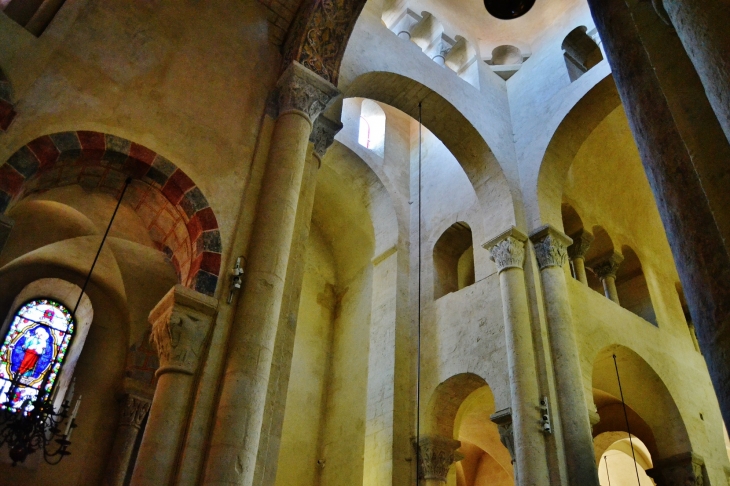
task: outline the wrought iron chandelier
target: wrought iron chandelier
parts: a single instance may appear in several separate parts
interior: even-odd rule
[[[37,451],[42,451],[44,459],[48,464],[55,465],[71,453],[68,449],[71,444],[71,435],[77,425],[75,420],[81,403],[81,396],[77,399],[72,414],[69,413],[76,380],[72,381],[59,410],[54,409],[53,384],[48,382],[49,374],[45,375],[35,398],[27,398],[21,402],[20,388],[27,387],[22,372],[12,374],[12,379],[6,393],[6,401],[0,404],[0,447],[7,445],[13,466],[24,462],[27,457]],[[125,193],[133,179],[127,177],[113,213],[71,315],[75,316],[91,277]]]
[[[8,400],[0,406],[2,413],[0,417],[2,424],[0,431],[0,446],[7,445],[9,449],[9,454],[14,466],[19,462],[24,462],[27,456],[37,451],[43,451],[44,460],[49,464],[54,465],[59,463],[62,458],[70,454],[68,450],[73,429],[77,427],[75,419],[81,402],[81,396],[76,402],[73,412],[69,416],[68,412],[73,395],[74,384],[73,382],[61,406],[59,411],[55,411],[53,403],[50,399],[50,390],[46,386],[46,379],[34,400],[27,399],[18,406],[14,398],[18,389],[22,384],[21,377],[18,372],[14,377],[7,394]],[[62,433],[60,427],[66,423]]]

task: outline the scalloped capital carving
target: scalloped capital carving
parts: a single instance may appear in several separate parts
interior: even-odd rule
[[[324,116],[318,116],[313,125],[313,129],[309,139],[314,145],[314,153],[321,159],[325,154],[334,141],[336,135],[343,127],[342,123],[336,122]]]
[[[624,259],[624,257],[618,253],[614,252],[591,266],[594,271],[602,281],[608,278],[613,278],[615,279],[617,271]]]
[[[426,480],[437,480],[445,482],[447,477],[450,465],[461,460],[465,457],[456,450],[461,446],[460,441],[440,436],[427,436],[421,438],[419,445],[419,478]]]
[[[525,242],[527,239],[526,235],[512,226],[511,228],[484,244],[483,247],[489,251],[491,260],[495,262],[500,273],[505,270],[511,268],[523,268],[525,257]]]
[[[340,93],[335,86],[295,61],[291,63],[281,76],[277,84],[278,94],[279,115],[294,111],[302,112],[306,114],[310,122],[314,121]]]
[[[570,236],[573,241],[573,244],[568,247],[568,254],[570,259],[573,260],[577,258],[583,258],[583,260],[595,238],[591,233],[585,230],[581,230]]]
[[[171,372],[194,374],[197,368],[209,335],[217,308],[217,299],[200,293],[177,284],[160,302],[152,311],[149,318],[152,328],[150,339],[157,350],[160,362],[160,366],[156,373],[157,376]]]

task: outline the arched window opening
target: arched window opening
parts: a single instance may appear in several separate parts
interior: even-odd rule
[[[36,37],[40,36],[53,19],[56,14],[64,4],[65,0],[0,0],[0,9],[10,18],[22,26]]]
[[[616,274],[616,288],[621,306],[641,317],[652,324],[657,325],[656,315],[652,303],[646,279],[639,259],[635,252],[628,246],[624,246],[622,249],[624,260],[619,267]]]
[[[607,449],[600,457],[598,467],[599,480],[600,484],[609,484],[609,479],[612,484],[636,484],[638,475],[641,486],[651,486],[655,484],[645,471],[652,469],[652,463],[651,456],[645,444],[637,437],[632,435],[630,444],[628,434],[619,433],[626,436],[610,444]],[[634,466],[634,455],[636,459],[637,468]],[[633,444],[633,456],[631,448]]]
[[[361,110],[358,142],[361,145],[373,151],[382,157],[384,153],[385,132],[386,118],[385,114],[381,107],[375,102],[371,100],[363,100]]]
[[[32,410],[34,402],[40,393],[51,399],[75,331],[75,321],[70,311],[63,305],[51,299],[41,298],[27,302],[16,313],[4,338],[0,354],[0,406],[5,408],[8,401],[13,409],[27,411]]]
[[[587,281],[589,287],[600,294],[605,295],[605,291],[604,286],[600,278],[595,269],[611,255],[614,253],[614,246],[611,238],[604,228],[600,226],[594,226],[593,231],[594,239],[590,246],[585,256]]]
[[[446,294],[460,290],[475,283],[474,257],[473,250],[472,233],[470,228],[465,222],[457,222],[446,230],[437,241],[433,251],[434,273],[434,299],[438,299]]]
[[[561,215],[565,234],[570,235],[574,240],[574,244],[576,239],[572,236],[584,230],[582,221],[576,210],[568,203],[563,203],[561,206]],[[569,249],[571,275],[576,279],[579,279],[575,265],[574,258],[577,256],[583,259],[583,264],[585,264],[585,253],[577,254]]]
[[[59,408],[71,383],[75,368],[89,331],[93,316],[93,310],[89,296],[83,295],[75,313],[70,310],[77,300],[81,291],[80,287],[67,281],[55,278],[43,278],[28,284],[16,296],[0,332],[2,343],[0,350],[0,404],[6,404],[13,379],[19,380],[12,397],[12,408],[32,410],[32,401],[42,389],[48,401],[52,401],[55,409]],[[23,406],[26,399],[31,403]]]
[[[571,82],[576,80],[585,73],[603,60],[603,56],[599,47],[592,37],[588,35],[586,26],[580,26],[570,32],[565,38],[562,44],[566,65]]]
[[[696,352],[701,352],[696,334],[696,332],[685,296],[681,283],[677,282],[675,285],[678,296],[687,325],[689,334],[695,348]]]
[[[492,51],[492,57],[485,62],[491,66],[494,72],[506,81],[520,69],[526,57],[518,47],[506,44],[495,47]]]

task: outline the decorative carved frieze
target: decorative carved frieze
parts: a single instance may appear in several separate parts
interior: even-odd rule
[[[525,257],[525,248],[524,243],[528,237],[513,227],[483,245],[484,248],[490,251],[490,259],[496,263],[499,272],[511,268],[523,268]]]
[[[437,480],[445,482],[450,466],[455,462],[460,461],[464,457],[457,450],[461,445],[460,441],[440,436],[428,436],[420,438],[419,449],[419,478],[426,480]]]
[[[292,62],[280,78],[277,84],[278,91],[279,115],[296,110],[305,113],[312,122],[319,116],[339,93],[336,87],[297,62]]]
[[[207,342],[218,300],[177,284],[158,304],[150,314],[149,320],[152,325],[151,341],[157,349],[160,361],[160,367],[157,371],[157,376],[169,372],[194,374],[197,368]]]
[[[344,126],[340,123],[332,120],[324,116],[318,116],[314,123],[312,132],[309,139],[314,145],[314,153],[321,159],[332,144],[336,135]]]
[[[578,258],[582,258],[584,259],[595,237],[590,232],[583,230],[581,230],[570,236],[574,243],[568,247],[568,255],[571,260]]]
[[[592,268],[601,280],[605,280],[607,278],[613,278],[615,279],[618,268],[623,261],[625,257],[615,252],[604,259],[592,264]]]
[[[692,452],[688,452],[655,462],[654,467],[646,471],[649,476],[656,482],[657,486],[705,486],[704,461],[702,457]]]
[[[294,61],[298,62],[331,83],[336,84],[338,79],[340,64],[350,36],[366,0],[313,0],[301,8],[290,28],[288,37],[284,47],[285,66]]]
[[[546,225],[533,232],[530,237],[533,242],[538,263],[541,270],[551,267],[562,267],[567,261],[567,247],[574,241],[563,233],[550,225]]]
[[[507,408],[496,412],[490,416],[490,420],[498,426],[498,429],[501,443],[503,444],[510,454],[512,463],[515,463],[515,455],[514,438],[512,416],[511,408]]]

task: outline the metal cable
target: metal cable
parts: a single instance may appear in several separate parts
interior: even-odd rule
[[[416,484],[418,486],[418,474],[420,463],[420,391],[421,369],[421,221],[422,213],[421,196],[422,178],[421,174],[422,156],[422,103],[419,101],[418,108],[419,111],[418,116],[419,127],[418,138],[419,147],[418,154],[418,253],[418,291],[417,338],[417,358],[416,403]]]
[[[632,455],[634,462],[637,480],[638,485],[641,486],[641,483],[638,471],[638,467],[637,463],[632,439],[625,401],[624,402],[624,397],[617,363],[617,359],[615,354],[613,354],[613,358],[616,372],[621,399],[627,430],[629,437],[630,444]]]
[[[133,178],[129,177],[125,181],[125,183],[112,216],[110,220],[95,257],[85,281],[82,287],[80,294],[72,312],[72,316],[75,318],[76,312],[80,304],[94,269],[104,245],[125,193]]]

